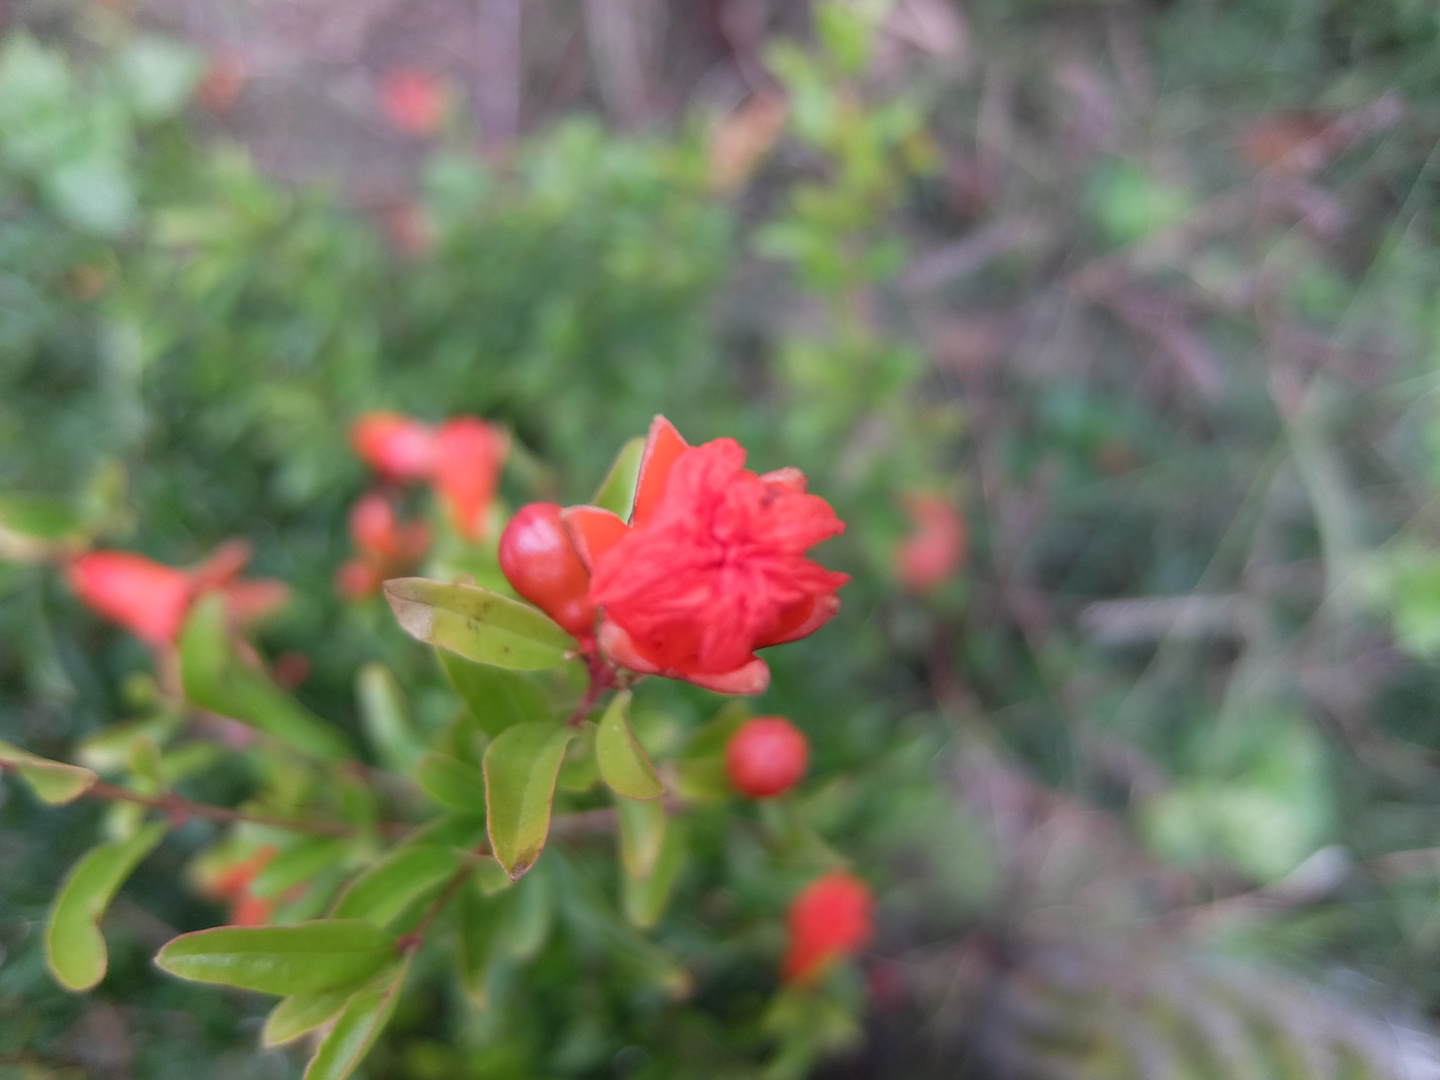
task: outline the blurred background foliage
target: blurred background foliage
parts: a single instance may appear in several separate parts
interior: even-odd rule
[[[744,1076],[776,1045],[775,1073],[838,1076],[1193,1077],[1431,1076],[1440,1064],[1429,1030],[1440,1001],[1440,588],[1436,138],[1440,135],[1440,14],[1420,0],[1090,0],[535,4],[267,5],[20,1],[0,14],[0,511],[0,738],[53,756],[147,704],[144,649],[82,611],[49,567],[28,563],[14,529],[28,494],[62,498],[82,535],[181,565],[240,535],[296,598],[260,631],[263,653],[304,652],[313,672],[296,693],[322,716],[355,729],[354,671],[377,657],[404,675],[422,720],[449,707],[434,663],[374,604],[342,605],[330,578],[348,552],[344,512],[366,483],[345,434],[362,409],[488,416],[516,433],[504,498],[584,500],[623,441],[663,410],[692,441],[734,434],[759,469],[798,464],[851,527],[822,557],[855,577],[834,625],[773,657],[774,685],[757,709],[792,716],[815,749],[794,843],[834,843],[878,886],[883,934],[832,1012],[765,1015],[787,881],[774,881],[756,835],[696,816],[693,862],[657,935],[696,978],[685,1004],[609,970],[585,891],[600,888],[581,848],[533,879],[578,953],[545,943],[500,972],[493,1006],[472,1011],[437,972],[420,979],[365,1071],[370,1077]],[[181,830],[132,879],[110,919],[112,972],[91,996],[66,995],[46,975],[36,932],[57,882],[102,819],[94,805],[48,811],[7,785],[0,808],[0,1077],[298,1076],[299,1057],[254,1048],[263,1005],[248,996],[179,985],[148,965],[156,944],[219,916],[176,885],[204,830]],[[907,589],[893,559],[916,491],[962,506],[970,556],[939,584]],[[423,137],[385,124],[380,86],[399,64],[430,71],[444,90],[443,118]],[[660,752],[715,710],[714,698],[667,683],[642,700],[641,737]],[[224,766],[194,781],[199,795],[233,796],[254,779]]]

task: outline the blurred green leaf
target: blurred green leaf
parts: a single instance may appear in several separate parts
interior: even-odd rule
[[[451,756],[432,751],[422,756],[411,771],[411,777],[423,792],[438,804],[455,810],[485,814],[487,809],[485,776],[482,771]]]
[[[669,900],[672,889],[688,850],[688,828],[685,820],[671,820],[664,830],[663,843],[648,876],[636,877],[627,873],[622,880],[623,907],[631,923],[642,929],[649,929],[658,922]]]
[[[390,670],[378,661],[362,666],[356,678],[356,694],[362,728],[370,744],[386,768],[402,773],[408,770],[425,751],[425,743],[415,731],[409,719],[403,695]]]
[[[314,877],[329,867],[339,864],[346,858],[351,846],[350,841],[325,837],[317,837],[300,840],[276,854],[255,876],[249,886],[249,891],[256,897],[267,898],[277,896]]]
[[[617,793],[629,799],[644,800],[658,799],[665,791],[651,763],[630,730],[627,718],[628,707],[632,696],[628,689],[617,693],[602,716],[596,737],[596,758],[602,778]]]
[[[202,63],[192,50],[174,41],[147,35],[132,40],[115,58],[115,67],[121,84],[136,114],[147,120],[163,119],[179,112],[186,104],[201,73]]]
[[[231,652],[227,635],[225,605],[222,595],[212,594],[195,603],[179,640],[182,679],[187,697],[201,707],[242,722],[307,752],[323,757],[344,759],[351,756],[344,739],[321,719],[295,701],[260,672],[240,662]]]
[[[304,1074],[303,1080],[343,1080],[351,1074],[367,1054],[393,1014],[409,968],[410,958],[408,953],[402,961],[377,973],[349,999],[333,1026],[320,1043]]]
[[[354,987],[370,978],[395,956],[395,938],[367,920],[349,919],[313,921],[290,926],[224,927],[183,934],[165,945],[156,956],[155,963],[167,972],[192,981],[224,984],[243,989],[290,996]]]
[[[261,1045],[270,1048],[285,1044],[318,1027],[336,1015],[354,993],[350,988],[310,993],[287,997],[278,1002],[268,1015],[261,1034]]]
[[[584,721],[574,726],[578,736],[567,748],[556,785],[563,790],[574,792],[589,791],[600,779],[599,767],[595,752],[597,727],[593,723]]]
[[[402,628],[417,639],[454,652],[468,659],[503,668],[524,670],[554,667],[564,662],[567,654],[576,648],[575,640],[538,610],[495,593],[473,586],[440,583],[419,578],[403,578],[385,582],[385,595]]]
[[[97,985],[105,975],[108,964],[106,945],[98,924],[115,893],[142,859],[158,845],[165,835],[165,824],[157,822],[141,828],[128,839],[103,845],[92,850],[70,871],[52,903],[45,936],[46,959],[55,977],[69,989],[83,992]]]
[[[0,741],[0,763],[18,773],[40,799],[50,805],[63,805],[80,797],[98,781],[96,774],[89,769],[45,759]]]
[[[552,717],[541,691],[522,674],[470,660],[451,652],[440,650],[437,655],[448,679],[481,729],[492,737],[519,723],[546,721]]]
[[[667,816],[659,800],[637,801],[621,797],[616,800],[616,808],[619,820],[619,845],[622,863],[627,876],[637,879],[650,877],[660,853],[667,827]]]
[[[396,849],[357,877],[339,899],[332,913],[334,919],[365,919],[383,927],[392,922],[415,900],[451,879],[463,864],[463,856],[453,850],[429,845],[406,844]]]
[[[512,879],[517,879],[531,867],[543,847],[549,830],[552,800],[560,764],[568,742],[577,735],[573,728],[543,723],[517,725],[504,731],[487,749],[483,762],[490,842],[496,858]]]

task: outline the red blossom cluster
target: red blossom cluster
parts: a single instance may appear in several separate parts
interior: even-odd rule
[[[395,413],[378,411],[364,414],[352,426],[350,437],[354,453],[389,486],[429,480],[457,534],[471,543],[484,538],[488,530],[488,519],[509,444],[504,432],[473,416],[456,417],[434,426]],[[341,566],[335,578],[338,592],[350,599],[374,593],[385,579],[409,572],[422,560],[432,537],[424,522],[402,522],[387,494],[372,491],[361,498],[351,510],[350,531],[358,555]]]
[[[277,849],[271,845],[263,845],[245,857],[203,876],[199,882],[200,891],[210,899],[227,904],[229,912],[227,924],[244,927],[265,925],[271,921],[276,903],[270,898],[254,896],[250,888],[252,881],[276,855]]]
[[[422,136],[432,134],[439,128],[445,109],[445,95],[439,83],[430,75],[412,68],[396,68],[383,78],[380,88],[381,110],[388,121],[399,131],[407,135]]]
[[[238,580],[238,576],[251,557],[251,545],[239,539],[223,543],[208,559],[188,570],[168,566],[129,551],[99,550],[82,553],[69,563],[67,576],[72,591],[91,610],[131,632],[153,647],[173,644],[195,599],[216,591],[223,595],[231,622],[242,623],[263,616],[283,605],[288,596],[288,587],[276,580]]]
[[[600,654],[629,671],[684,680],[722,693],[757,694],[769,686],[769,668],[753,651],[807,636],[833,617],[840,605],[835,591],[849,579],[804,557],[805,550],[843,531],[844,526],[824,499],[805,493],[805,476],[794,467],[758,475],[744,468],[745,452],[733,439],[723,438],[692,448],[665,418],[656,416],[646,440],[629,521],[597,506],[575,506],[559,511],[569,548],[553,533],[553,513],[546,511],[552,542],[532,549],[529,537],[538,517],[518,514],[501,538],[502,569],[518,592],[555,618],[579,622],[599,616],[594,634]],[[531,582],[541,578],[553,584],[537,589]]]
[[[843,871],[836,871],[817,879],[800,892],[790,904],[787,921],[787,948],[781,964],[782,980],[793,984],[813,981],[839,959],[852,955],[867,943],[872,935],[874,902],[868,887],[856,877]]]

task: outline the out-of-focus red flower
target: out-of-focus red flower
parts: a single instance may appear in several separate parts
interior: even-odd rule
[[[278,850],[274,846],[264,845],[245,857],[224,867],[200,881],[200,890],[212,900],[229,902],[228,924],[238,926],[255,926],[267,924],[273,914],[274,903],[271,899],[256,897],[250,891],[250,884],[261,870],[272,860]]]
[[[283,687],[292,688],[300,686],[308,679],[312,665],[309,657],[300,651],[289,650],[276,657],[272,665],[272,673],[276,682]]]
[[[762,716],[747,721],[732,735],[726,746],[725,761],[728,778],[737,791],[754,798],[772,797],[789,789],[803,776],[808,758],[808,743],[803,734],[789,720],[779,716]]]
[[[213,112],[227,112],[234,104],[249,78],[249,66],[244,54],[234,48],[222,48],[211,54],[204,72],[196,86],[194,96],[197,103],[202,107]]]
[[[264,615],[284,604],[289,590],[282,582],[267,580],[241,581],[235,579],[250,558],[250,546],[242,541],[224,543],[209,559],[189,571],[171,567],[130,552],[101,550],[84,553],[72,560],[67,571],[70,586],[80,600],[94,612],[124,628],[154,647],[172,643],[180,632],[191,604],[199,595],[219,591],[225,596],[227,614],[233,622],[245,622]]]
[[[435,434],[427,424],[392,412],[374,411],[363,414],[352,425],[350,437],[352,447],[359,458],[385,479],[400,482],[419,480],[430,476],[435,462]]]
[[[435,430],[433,482],[457,533],[471,541],[482,539],[486,533],[489,510],[495,494],[501,469],[508,449],[508,440],[502,431],[474,417],[461,416],[445,421]]]
[[[555,504],[538,502],[526,505],[516,512],[504,528],[499,541],[498,558],[502,572],[518,594],[538,607],[580,641],[583,651],[593,651],[596,608],[588,599],[589,575],[576,553],[561,520],[562,508]]]
[[[935,494],[913,493],[902,497],[902,505],[912,524],[913,532],[898,544],[894,552],[894,569],[901,583],[912,592],[924,592],[947,580],[960,568],[966,555],[967,539],[964,521],[957,507],[947,498]]]
[[[433,77],[416,69],[400,68],[388,73],[383,79],[380,90],[382,111],[389,122],[398,130],[408,135],[423,136],[433,133],[438,127],[443,116],[445,102],[442,89]]]
[[[582,561],[592,573],[589,600],[602,610],[598,646],[611,660],[631,670],[685,680],[722,693],[756,694],[768,686],[769,669],[753,650],[809,635],[838,611],[837,589],[850,579],[803,557],[808,548],[843,531],[844,525],[823,499],[805,493],[805,476],[790,467],[759,476],[743,468],[746,451],[726,437],[691,448],[665,418],[656,416],[647,438],[629,526],[609,511],[594,507],[571,507],[562,515]]]
[[[356,558],[345,561],[336,571],[334,582],[337,593],[346,600],[358,600],[378,592],[384,579],[383,570],[362,559]]]
[[[781,967],[782,979],[788,983],[811,981],[838,959],[852,955],[866,943],[872,935],[874,902],[867,886],[853,875],[837,871],[817,879],[800,892],[791,903],[787,919],[788,943]]]

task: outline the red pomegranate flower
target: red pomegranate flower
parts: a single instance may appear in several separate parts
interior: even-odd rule
[[[436,80],[423,72],[409,68],[399,68],[386,75],[381,86],[381,104],[384,115],[396,129],[406,134],[420,136],[431,134],[438,128],[444,112],[444,95]]]
[[[873,932],[873,900],[867,886],[851,874],[837,871],[817,879],[800,892],[791,903],[787,919],[788,943],[781,967],[782,979],[788,983],[811,981],[838,959],[853,954],[867,943]]]
[[[431,530],[424,521],[403,522],[399,520],[389,499],[376,491],[361,497],[352,507],[349,518],[351,538],[359,554],[341,566],[335,578],[336,589],[345,599],[358,599],[376,592],[385,579],[406,573],[422,560],[431,540]]]
[[[453,527],[464,538],[472,541],[483,539],[488,530],[488,516],[508,447],[508,440],[501,430],[473,417],[463,416],[447,420],[436,429],[435,436],[433,483],[448,512]]]
[[[914,592],[924,592],[942,583],[960,567],[965,558],[967,541],[964,521],[955,505],[947,498],[934,494],[912,493],[902,498],[902,505],[914,528],[911,534],[899,543],[894,552],[894,569],[902,585]]]
[[[387,480],[402,482],[423,479],[430,475],[434,465],[434,432],[427,424],[392,412],[374,411],[363,414],[352,425],[350,436],[352,447],[359,458]]]
[[[723,693],[756,694],[768,686],[769,669],[753,650],[802,638],[833,617],[840,604],[834,592],[850,579],[803,557],[808,548],[843,531],[844,526],[824,499],[805,493],[805,476],[792,467],[757,476],[744,468],[745,452],[733,439],[723,438],[690,448],[666,419],[656,416],[647,439],[629,526],[609,511],[589,506],[566,509],[563,517],[582,561],[592,573],[588,600],[602,610],[598,646],[611,660],[631,670],[685,680]]]
[[[230,618],[239,623],[265,615],[284,603],[289,591],[283,583],[271,580],[235,581],[251,555],[248,543],[232,540],[218,548],[210,558],[190,571],[174,568],[130,552],[102,550],[83,553],[71,562],[68,569],[69,584],[79,599],[94,612],[123,627],[152,646],[168,645],[178,637],[191,603],[199,596],[216,591],[223,593]]]

